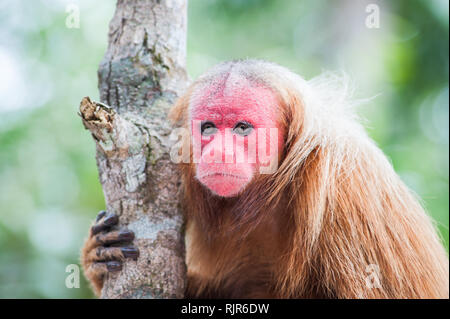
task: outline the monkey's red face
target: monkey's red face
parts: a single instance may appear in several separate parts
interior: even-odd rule
[[[199,181],[216,195],[227,197],[237,196],[256,175],[263,173],[273,173],[274,165],[278,164],[279,155],[283,144],[283,131],[278,123],[277,100],[269,89],[252,84],[242,77],[231,77],[227,80],[207,87],[193,104],[191,112],[194,159],[196,163],[196,177]]]

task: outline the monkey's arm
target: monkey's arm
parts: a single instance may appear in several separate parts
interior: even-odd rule
[[[116,272],[122,270],[122,261],[127,258],[137,259],[139,255],[138,249],[131,244],[134,238],[134,233],[126,229],[117,229],[118,217],[114,214],[101,211],[98,215],[93,225],[90,229],[89,235],[82,249],[81,256],[81,260],[85,275],[90,282],[96,295],[100,296],[104,278],[108,272]]]

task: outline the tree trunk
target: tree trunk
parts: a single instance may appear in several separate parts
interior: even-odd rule
[[[80,112],[85,126],[92,134],[96,142],[98,169],[108,211],[114,212],[120,216],[120,226],[125,225],[136,233],[135,243],[141,251],[138,261],[125,261],[122,272],[106,277],[101,298],[180,298],[184,296],[186,266],[185,262],[183,220],[178,200],[180,182],[175,165],[169,157],[171,127],[167,119],[168,110],[187,84],[185,65],[186,48],[187,0],[118,0],[114,16],[110,24],[108,48],[98,70],[99,87],[102,104],[83,99],[80,106]]]

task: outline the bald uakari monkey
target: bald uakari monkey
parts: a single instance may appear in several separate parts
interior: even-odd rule
[[[329,73],[308,81],[276,64],[258,60],[238,60],[219,64],[197,79],[173,107],[170,116],[174,123],[183,127],[191,134],[183,142],[189,151],[188,160],[180,163],[184,195],[188,281],[186,297],[202,298],[449,298],[449,278],[448,257],[435,228],[416,197],[403,183],[384,154],[367,135],[359,121],[346,94],[346,81]],[[121,261],[126,258],[138,258],[138,250],[132,246],[133,232],[117,229],[117,215],[102,212],[93,226],[82,255],[85,272],[98,294],[105,272],[121,270]]]

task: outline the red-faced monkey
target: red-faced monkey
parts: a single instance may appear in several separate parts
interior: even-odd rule
[[[186,220],[186,240],[188,275],[187,297],[221,298],[449,298],[449,273],[448,258],[430,218],[425,213],[418,200],[397,175],[386,157],[367,135],[354,113],[338,78],[327,75],[308,81],[276,64],[257,60],[241,60],[221,63],[196,80],[174,106],[170,115],[173,122],[182,125],[190,134],[185,140],[190,153],[188,163],[181,163]],[[110,230],[118,221],[115,215],[102,212],[91,230],[91,234],[83,250],[82,258],[86,273],[98,294],[105,272],[121,270],[121,260],[128,257],[138,258],[138,250],[131,245],[133,232]],[[125,247],[112,247],[108,245],[122,242]]]

